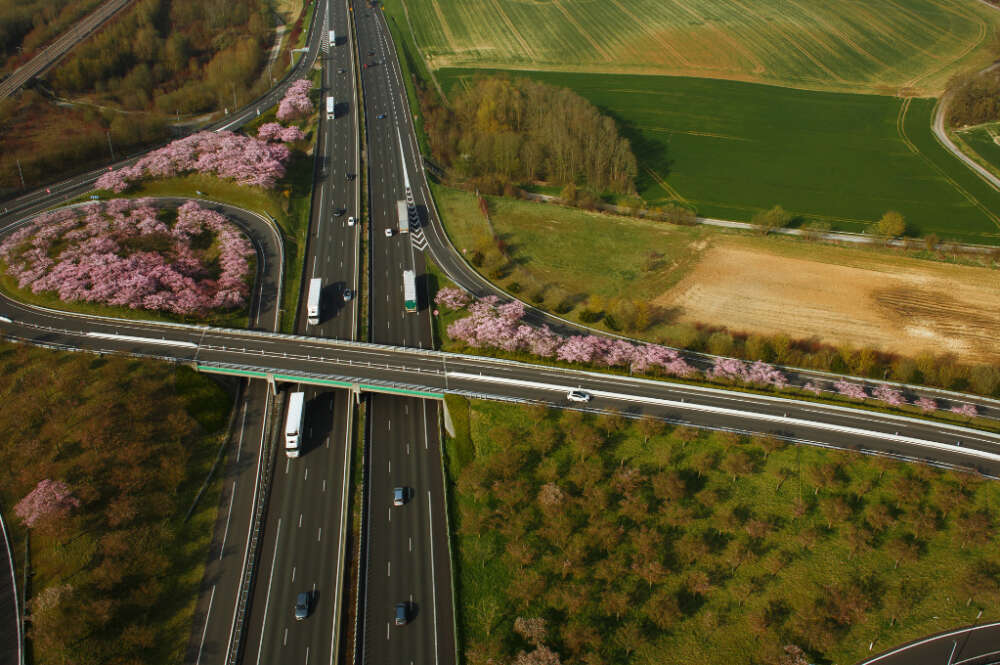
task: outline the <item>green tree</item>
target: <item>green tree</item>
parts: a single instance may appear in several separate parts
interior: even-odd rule
[[[906,231],[906,225],[905,220],[902,214],[896,211],[888,211],[873,225],[873,232],[878,235],[890,238],[902,236]]]
[[[752,218],[751,222],[759,227],[765,233],[788,226],[795,218],[795,215],[785,210],[780,205],[776,205],[770,209],[758,213]]]

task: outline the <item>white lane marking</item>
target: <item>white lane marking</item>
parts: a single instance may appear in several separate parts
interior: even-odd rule
[[[391,575],[391,561],[387,561],[387,577],[390,577]]]
[[[388,519],[387,521],[391,523],[391,517],[392,511],[391,506],[388,510]]]
[[[409,544],[409,550],[411,553],[413,548],[412,545],[412,537],[410,537],[408,538]]]
[[[263,641],[263,637],[266,632],[266,627],[268,615],[268,611],[272,585],[273,581],[273,576],[279,540],[282,519],[279,517],[276,530],[274,552],[272,558],[272,563],[269,577],[267,593],[261,630],[261,639],[258,650],[257,665],[260,665],[262,652]]]
[[[193,342],[177,340],[171,340],[133,336],[107,333],[87,332],[85,336],[118,341],[138,342],[157,345],[174,346],[189,348],[197,348],[197,344]]]
[[[237,487],[236,481],[233,481],[232,491],[229,500],[229,506],[226,524],[222,541],[220,547],[219,559],[222,560],[225,550],[225,546],[228,534],[234,501],[234,499]]]
[[[297,567],[292,566],[294,567],[293,568],[291,576],[291,581],[294,582],[296,575]]]
[[[322,491],[325,492],[326,490],[326,482],[325,478],[322,482]]]
[[[286,458],[286,467],[285,471],[286,475],[288,474],[290,467],[290,458]]]
[[[434,559],[433,534],[432,527],[432,510],[431,493],[428,489],[428,524],[430,548],[430,555],[432,574],[432,581],[431,585],[432,593],[432,602],[434,622],[435,664],[437,665],[438,661],[438,644],[436,590],[436,583]]]
[[[307,467],[304,472],[304,480],[306,480],[308,479],[309,471],[308,467]]]
[[[318,534],[317,539],[318,542],[321,541],[322,533],[322,528],[321,526],[318,530]]]
[[[919,641],[908,644],[877,656],[869,660],[863,661],[859,665],[869,665],[883,659],[903,651],[931,642],[941,639],[948,638],[968,632],[1000,626],[1000,622],[993,622],[995,623],[986,624],[965,628],[948,633],[932,636]]]
[[[196,661],[196,665],[200,665],[200,661],[206,637],[208,625],[213,603],[214,601],[215,585],[213,585],[208,609],[206,613],[205,623]]]
[[[387,642],[390,638],[390,627],[389,622],[386,622],[386,636]]]
[[[592,396],[685,409],[726,416],[749,418],[785,425],[800,426],[868,438],[879,438],[897,443],[906,444],[950,452],[956,452],[956,447],[952,445],[888,432],[881,432],[849,426],[778,415],[762,414],[751,411],[696,404],[681,401],[596,390],[587,390]],[[495,377],[457,372],[447,372],[446,377],[512,385],[542,390],[556,391],[566,393],[579,386],[567,386],[500,377]],[[971,456],[992,461],[1000,461],[1000,454],[963,447],[961,452]]]
[[[305,661],[306,665],[308,665],[309,659],[309,654],[310,650],[308,646],[307,647],[305,657]]]
[[[303,513],[300,513],[300,515],[298,523],[298,527],[301,528],[302,524],[303,517]]]
[[[243,415],[239,438],[238,441],[236,460],[237,464],[240,460],[241,452],[245,429],[247,416],[247,403],[248,402],[244,401],[243,410]]]
[[[287,639],[288,631],[287,626],[284,630],[283,635],[282,645],[287,647]]]

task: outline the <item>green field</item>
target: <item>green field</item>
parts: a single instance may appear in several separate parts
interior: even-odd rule
[[[546,0],[386,0],[387,11],[410,29],[429,67],[490,67],[545,70],[676,75],[765,82],[802,88],[895,94],[900,89],[936,94],[954,71],[985,65],[990,60],[985,46],[1000,15],[979,3],[968,0],[871,0],[867,2],[826,2],[815,0]]]
[[[951,131],[952,137],[963,151],[995,174],[1000,175],[1000,146],[997,142],[1000,138],[1000,123],[991,123],[965,129]]]
[[[1000,243],[1000,219],[993,211],[1000,211],[1000,196],[937,143],[929,129],[934,100],[806,91],[730,81],[665,77],[524,72],[533,78],[572,89],[615,118],[631,142],[639,162],[638,191],[648,203],[658,205],[672,199],[692,204],[702,216],[748,221],[755,213],[778,204],[807,220],[824,220],[839,230],[860,231],[890,208],[904,213],[913,233],[935,233],[944,238],[987,243]],[[450,90],[481,70],[448,69],[437,72],[444,89]]]
[[[548,634],[544,641],[564,662],[725,664],[777,663],[789,643],[805,648],[810,663],[853,663],[867,655],[870,641],[877,652],[909,639],[964,624],[997,618],[997,539],[987,516],[999,497],[997,485],[968,476],[858,455],[803,446],[778,447],[773,441],[665,428],[537,408],[448,398],[457,436],[445,443],[454,542],[460,648],[469,663],[510,662],[519,651],[533,648],[513,630],[516,617],[546,619]]]

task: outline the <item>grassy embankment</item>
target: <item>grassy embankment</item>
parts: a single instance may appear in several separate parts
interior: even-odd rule
[[[959,0],[914,0],[903,5],[886,0],[859,4],[762,0],[750,4],[727,0],[631,0],[627,3],[567,0],[551,3],[528,3],[517,0],[386,0],[387,11],[398,13],[404,1],[420,50],[432,68],[465,67],[689,76],[762,82],[800,88],[888,94],[904,89],[919,94],[937,94],[952,73],[989,63],[988,41],[998,17],[988,8]]]
[[[939,238],[991,244],[1000,244],[1000,196],[937,143],[929,130],[934,100],[815,92],[719,80],[637,76],[517,72],[545,82],[571,88],[617,120],[640,162],[637,189],[648,205],[662,205],[673,200],[694,207],[701,216],[744,221],[778,203],[797,216],[796,226],[818,221],[838,230],[860,232],[890,209],[904,214],[911,234],[936,234]],[[449,69],[437,72],[446,91],[466,78],[491,71]]]
[[[19,583],[23,576],[26,531],[12,507],[43,478],[66,481],[83,505],[65,518],[43,521],[31,530],[29,602],[67,584],[70,589],[55,607],[37,608],[28,634],[35,662],[97,663],[119,658],[142,663],[177,663],[183,659],[216,517],[222,478],[214,477],[188,521],[183,520],[215,460],[218,447],[223,443],[232,398],[213,381],[190,370],[161,363],[55,352],[30,347],[0,344],[0,390],[7,406],[0,416],[0,447],[8,463],[0,473],[0,498],[12,535]]]
[[[865,656],[872,640],[876,650],[954,626],[996,619],[1000,589],[994,572],[1000,565],[991,509],[999,499],[997,486],[968,476],[847,453],[678,428],[661,430],[647,424],[495,403],[448,398],[456,433],[445,446],[454,536],[460,648],[474,664],[490,656],[506,659],[532,647],[512,630],[515,618],[543,617],[548,624],[547,644],[567,659],[595,652],[603,663],[776,663],[785,644],[806,648],[810,662],[851,663]]]

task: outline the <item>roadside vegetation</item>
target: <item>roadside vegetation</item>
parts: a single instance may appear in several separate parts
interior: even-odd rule
[[[19,584],[23,579],[25,546],[30,535],[27,635],[32,662],[93,664],[115,662],[163,664],[183,661],[217,512],[220,479],[211,480],[196,506],[194,502],[222,445],[232,398],[213,381],[191,370],[162,363],[65,353],[6,343],[0,345],[0,390],[6,407],[0,415],[0,445],[6,462],[0,472],[0,498],[12,535]]]
[[[267,62],[275,35],[272,14],[268,6],[252,0],[139,0],[78,46],[43,79],[0,104],[0,140],[5,148],[0,157],[0,194],[22,188],[21,175],[27,188],[37,187],[55,177],[111,160],[137,149],[170,137],[174,122],[181,126],[202,122],[201,114],[219,113],[245,104],[271,86],[271,78],[280,78],[289,60],[285,52],[268,71]],[[295,22],[283,43],[285,48],[303,32],[304,5],[297,19],[293,13],[284,19]],[[12,49],[18,44],[2,41],[3,47]],[[4,24],[0,5],[0,29]]]
[[[263,114],[246,128],[246,135],[227,133],[200,133],[174,142],[145,156],[136,165],[103,174],[97,184],[126,197],[176,196],[217,200],[269,216],[281,228],[285,252],[285,268],[280,331],[292,332],[300,286],[310,211],[314,168],[311,149],[318,122],[309,80],[303,79],[299,85],[293,85],[277,107]],[[313,72],[312,79],[318,78],[318,72]]]
[[[679,226],[496,197],[485,197],[488,221],[474,195],[434,185],[433,193],[451,240],[466,259],[487,278],[528,303],[590,327],[654,343],[737,358],[994,395],[1000,394],[1000,363],[993,340],[1000,329],[1000,321],[992,304],[998,266],[953,265],[948,256],[923,249],[906,252],[826,246],[795,239],[744,235],[701,227]],[[914,318],[922,321],[919,331],[912,328]]]
[[[0,74],[7,74],[26,62],[75,23],[101,5],[101,0],[0,0],[0,70]]]
[[[784,444],[773,438],[702,432],[661,422],[450,398],[449,407],[458,436],[447,440],[445,452],[454,536],[460,649],[470,665],[492,663],[755,663],[854,662],[865,656],[872,641],[876,650],[957,625],[996,619],[1000,592],[994,507],[998,488],[974,476],[844,452]]]

